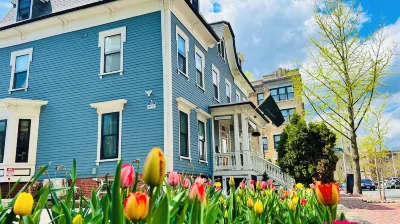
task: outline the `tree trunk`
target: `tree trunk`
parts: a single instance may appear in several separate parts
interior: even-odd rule
[[[383,184],[382,188],[383,194],[383,200],[386,200],[386,196],[385,189],[386,191],[385,186],[384,177],[382,165],[382,159],[380,159],[380,163],[381,169],[380,167],[381,172],[382,186]]]
[[[354,181],[353,194],[362,194],[361,181],[361,175],[359,154],[358,150],[357,137],[356,133],[352,127],[351,135],[352,155],[354,166]]]
[[[377,166],[377,163],[376,154],[374,160],[375,166],[375,170],[378,182],[378,187],[380,198],[381,201],[382,199],[382,192],[380,186],[381,188],[380,181],[380,175],[379,170]]]

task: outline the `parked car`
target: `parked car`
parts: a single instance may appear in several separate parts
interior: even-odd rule
[[[361,185],[362,189],[376,190],[376,187],[374,183],[371,179],[362,179],[361,181]]]
[[[395,185],[396,181],[392,180],[385,180],[385,188],[390,189],[394,189],[397,187]]]
[[[395,181],[395,189],[400,189],[400,179],[399,179]]]

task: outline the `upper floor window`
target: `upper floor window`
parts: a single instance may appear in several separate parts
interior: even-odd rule
[[[268,150],[268,139],[265,137],[262,138],[263,144],[262,142],[263,146],[263,150],[266,151]]]
[[[279,144],[280,139],[280,135],[274,135],[274,148],[277,149]]]
[[[293,86],[288,86],[287,87],[283,87],[272,89],[270,90],[271,94],[273,97],[275,101],[290,100],[294,98]]]
[[[17,16],[17,21],[20,21],[30,19],[31,11],[31,0],[18,0],[18,4],[17,9],[18,7]]]
[[[200,88],[204,89],[204,72],[205,62],[204,55],[201,50],[196,47],[195,50],[195,54],[196,72],[196,80],[197,84]]]
[[[198,11],[200,11],[199,4],[199,0],[191,0],[191,2],[194,8]]]
[[[218,53],[221,58],[225,60],[225,55],[226,57],[225,52],[225,44],[224,39],[220,39],[222,40],[218,43]]]
[[[219,101],[219,70],[213,65],[212,71],[213,81],[213,85],[214,99],[218,101]]]
[[[285,120],[285,122],[289,122],[291,118],[292,118],[295,111],[295,108],[292,108],[288,109],[282,109],[281,112]]]
[[[257,101],[258,105],[261,105],[262,101],[263,103],[264,97],[264,93],[260,93],[258,94],[257,95]]]
[[[10,64],[12,68],[10,87],[9,92],[17,90],[26,90],[28,87],[28,81],[30,68],[30,64],[32,60],[33,47],[29,49],[22,50],[20,51],[12,52],[11,56],[11,60]]]
[[[109,74],[113,74],[118,73],[122,75],[123,71],[123,45],[126,40],[126,27],[118,28],[101,32],[99,34],[99,46],[101,49],[100,76]]]
[[[189,148],[189,125],[188,114],[187,114],[182,111],[179,112],[180,122],[179,128],[180,136],[180,156],[183,157],[188,158],[190,157]]]
[[[189,44],[189,40],[185,33],[177,26],[176,29],[177,52],[177,60],[178,72],[188,77],[189,77],[188,72],[188,60]]]
[[[3,163],[4,157],[4,153],[6,137],[7,124],[7,120],[0,120],[0,163]]]
[[[28,162],[29,146],[30,138],[31,120],[29,119],[20,119],[19,122],[18,128],[17,145],[15,162],[18,163],[24,163]]]
[[[236,90],[236,96],[235,94],[236,100],[236,102],[240,102],[241,100],[240,94],[239,91]]]
[[[198,121],[198,138],[199,156],[199,160],[204,161],[206,161],[206,156],[205,139],[205,123],[201,121]]]
[[[227,79],[226,81],[226,92],[227,102],[230,103],[231,103],[232,96],[230,95],[232,95],[231,84]]]

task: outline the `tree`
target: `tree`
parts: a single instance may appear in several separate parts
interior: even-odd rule
[[[361,180],[359,151],[357,141],[357,131],[370,107],[372,100],[378,95],[376,88],[380,85],[383,78],[389,75],[388,69],[394,57],[396,45],[386,44],[387,37],[384,33],[384,29],[379,29],[371,35],[364,37],[360,36],[361,23],[363,14],[361,6],[355,8],[355,2],[336,0],[321,0],[320,4],[316,4],[314,16],[314,20],[319,28],[320,39],[311,38],[312,47],[309,51],[309,60],[302,65],[302,80],[295,77],[293,79],[295,86],[301,93],[315,112],[324,122],[351,142],[351,154],[354,170],[354,193],[361,194]]]
[[[299,115],[295,114],[281,135],[277,150],[278,154],[278,164],[282,170],[292,176],[296,181],[306,184],[311,183],[316,180],[319,180],[325,182],[330,182],[334,181],[334,172],[338,159],[333,150],[336,140],[336,136],[323,122],[310,122],[308,126],[304,119]]]

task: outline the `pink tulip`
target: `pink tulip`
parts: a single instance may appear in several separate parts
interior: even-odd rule
[[[190,180],[187,178],[185,178],[183,182],[183,187],[187,189],[190,187]]]
[[[263,181],[261,183],[261,188],[264,189],[267,187],[267,182]]]
[[[179,174],[176,172],[173,171],[169,173],[169,184],[172,186],[177,186],[179,184],[180,180],[181,179],[180,174]]]
[[[314,188],[314,184],[310,184],[309,187],[309,188],[313,189]]]
[[[239,185],[239,186],[241,189],[245,189],[246,187],[246,185],[244,181],[241,181]]]
[[[134,167],[129,164],[123,164],[121,170],[121,185],[122,187],[127,188],[132,186],[134,181]]]
[[[267,185],[270,186],[273,184],[273,180],[269,179],[267,182]]]
[[[199,202],[203,202],[204,200],[206,195],[205,186],[201,184],[197,183],[196,183],[192,186],[189,197],[191,199],[189,200],[194,200],[196,197]]]
[[[205,178],[197,177],[195,180],[196,185],[197,183],[201,185],[203,185],[205,181]]]
[[[208,181],[208,186],[212,186],[213,184],[211,180]]]

